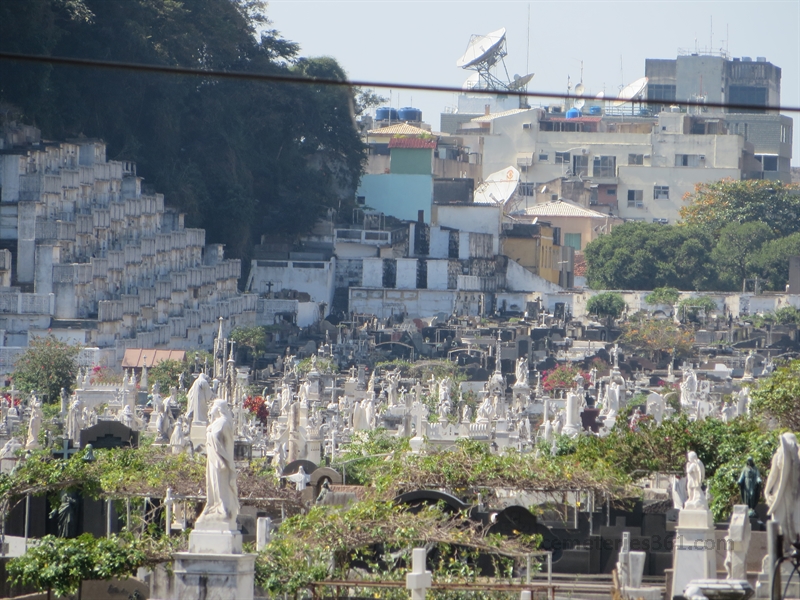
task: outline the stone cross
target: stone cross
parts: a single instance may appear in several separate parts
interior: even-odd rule
[[[63,445],[62,450],[58,451],[58,450],[53,451],[53,455],[61,458],[62,459],[67,459],[71,457],[70,456],[80,451],[76,448],[70,448],[70,438],[64,437],[62,441]]]
[[[431,588],[432,580],[431,572],[426,570],[426,563],[427,551],[423,548],[414,548],[412,552],[412,572],[406,575],[406,587],[410,592],[411,600],[425,600],[427,589]]]

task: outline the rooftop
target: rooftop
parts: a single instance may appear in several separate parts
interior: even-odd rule
[[[546,217],[579,217],[600,218],[607,219],[609,215],[585,208],[576,203],[562,199],[537,204],[526,209],[525,214],[533,216]]]
[[[485,122],[489,122],[497,118],[518,114],[523,112],[527,112],[534,109],[527,108],[527,109],[520,108],[518,109],[513,109],[474,118],[470,121],[473,122],[480,123]]]
[[[432,138],[412,137],[393,137],[389,143],[389,148],[418,149],[435,149],[437,146],[437,140]]]
[[[410,125],[407,123],[396,123],[398,124],[391,125],[377,129],[368,130],[367,134],[371,136],[388,136],[403,135],[430,136],[431,132],[421,128]]]

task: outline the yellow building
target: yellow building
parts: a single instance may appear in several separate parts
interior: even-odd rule
[[[561,230],[561,244],[573,248],[577,251],[582,251],[589,242],[606,233],[610,233],[612,228],[625,222],[620,218],[588,209],[568,200],[560,199],[537,204],[526,209],[525,215],[515,215],[516,219],[525,222],[545,221]]]
[[[546,222],[535,223],[504,223],[501,239],[501,252],[529,271],[553,283],[566,288],[573,287],[574,275],[574,249],[560,244],[560,229]]]

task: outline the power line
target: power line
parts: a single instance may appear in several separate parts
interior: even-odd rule
[[[412,90],[461,94],[465,91],[462,87],[373,81],[343,80],[285,74],[253,73],[242,71],[207,70],[192,68],[99,60],[0,52],[0,59],[33,63],[109,69],[174,75],[193,76],[218,79],[228,79],[306,85],[327,85],[339,87],[355,87]],[[705,108],[721,108],[745,110],[796,112],[800,113],[800,107],[786,106],[768,106],[738,103],[706,102],[686,100],[641,99],[639,103],[660,105],[669,104]],[[530,91],[473,89],[469,90],[470,94],[515,96],[548,99],[579,100],[587,97],[555,92],[534,92]],[[631,98],[609,97],[601,98],[606,102],[631,102]]]

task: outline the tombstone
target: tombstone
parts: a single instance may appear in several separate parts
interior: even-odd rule
[[[137,448],[139,443],[139,432],[126,426],[118,421],[100,421],[95,425],[86,429],[81,430],[80,435],[79,448],[84,449],[88,443],[95,449],[128,448]]]
[[[728,536],[726,536],[726,552],[725,566],[728,580],[747,580],[746,557],[751,535],[751,527],[749,517],[749,507],[745,505],[735,505],[731,517]]]

